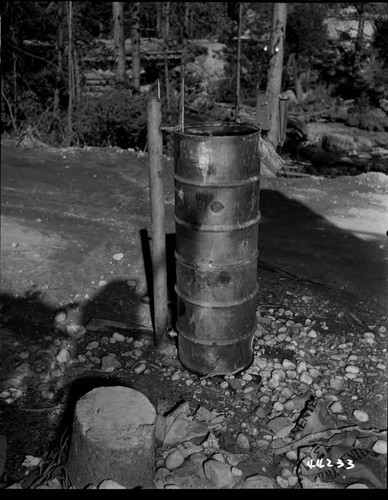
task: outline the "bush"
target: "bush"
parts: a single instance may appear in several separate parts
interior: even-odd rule
[[[132,94],[126,89],[115,89],[98,98],[90,97],[84,100],[74,117],[73,132],[75,141],[81,146],[85,145],[102,147],[109,146],[116,146],[122,148],[144,149],[146,144],[147,132],[146,97],[141,94]]]

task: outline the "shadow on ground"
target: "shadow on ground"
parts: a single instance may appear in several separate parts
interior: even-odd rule
[[[280,270],[286,276],[299,278],[328,288],[343,298],[348,294],[350,300],[354,301],[385,297],[387,291],[385,254],[376,241],[363,241],[349,232],[336,227],[301,203],[290,199],[274,190],[263,189],[260,194],[262,219],[260,223],[258,246],[260,253],[258,275],[264,278],[263,269],[274,273],[265,273],[266,286],[271,288],[271,282],[279,281],[276,271]],[[44,347],[46,335],[56,335],[53,320],[55,313],[64,307],[49,305],[39,287],[35,287],[20,298],[5,292],[0,294],[1,312],[0,348],[2,352],[1,382],[11,377],[11,365],[20,362],[17,353],[34,343]],[[8,460],[13,463],[8,468],[8,474],[17,478],[16,470],[28,452],[37,456],[43,453],[47,444],[46,439],[52,430],[50,421],[32,413],[24,413],[18,401],[9,405],[0,399],[0,410],[4,417],[0,425],[0,433],[7,435],[9,446]],[[104,318],[132,323],[136,332],[136,325],[143,325],[143,319],[139,311],[142,298],[135,288],[130,288],[125,280],[116,280],[109,283],[85,304],[72,303],[67,305],[68,312],[80,309],[80,321],[83,325],[92,317]],[[75,405],[80,397],[95,387],[103,385],[126,385],[122,378],[97,376],[89,375],[72,381],[65,392],[58,393],[53,401],[65,404],[62,424],[71,421]],[[169,299],[172,304],[175,299],[175,261],[174,257],[175,235],[169,233],[166,237]],[[141,242],[152,311],[152,271],[148,229],[141,229]],[[27,395],[31,405],[38,402],[32,388]],[[60,426],[56,430],[55,441],[59,438],[64,427]],[[259,289],[259,302],[265,299]],[[382,309],[373,313],[383,314]],[[78,269],[70,269],[73,274]]]

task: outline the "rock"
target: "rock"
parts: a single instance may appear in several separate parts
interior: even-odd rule
[[[334,377],[330,379],[330,387],[333,389],[338,391],[342,390],[342,389],[344,385],[344,380],[336,377]]]
[[[276,487],[276,483],[273,479],[269,477],[264,475],[257,474],[246,478],[242,486],[243,489],[275,489]]]
[[[280,416],[272,419],[267,423],[267,427],[276,434],[284,428],[288,426],[292,423],[289,417]]]
[[[361,410],[354,410],[353,413],[354,418],[359,421],[364,423],[365,421],[366,423],[369,419],[369,417],[367,413]]]
[[[19,357],[24,360],[29,358],[30,354],[28,351],[24,351],[19,353]]]
[[[142,363],[139,363],[133,370],[133,372],[138,375],[139,374],[143,373],[146,369],[146,364]]]
[[[272,390],[277,388],[280,384],[279,380],[271,378],[268,382],[268,388]]]
[[[114,254],[112,258],[117,261],[119,261],[123,259],[124,255],[121,253],[118,253]]]
[[[373,451],[377,453],[386,455],[387,453],[387,441],[385,441],[381,439],[378,439],[374,444],[372,448]]]
[[[128,489],[126,488],[117,482],[113,480],[104,480],[99,484],[98,489]]]
[[[183,463],[185,459],[185,458],[182,453],[178,450],[173,450],[173,451],[169,453],[165,460],[165,467],[170,470],[170,471],[180,467]]]
[[[121,342],[125,341],[125,337],[124,335],[117,332],[114,332],[112,336],[112,338],[119,342]]]
[[[289,412],[294,410],[294,404],[293,400],[289,400],[285,402],[284,405],[285,410]]]
[[[298,453],[294,450],[292,450],[286,453],[286,458],[290,461],[297,461],[298,459]]]
[[[300,382],[302,382],[308,385],[310,385],[313,383],[313,379],[309,373],[305,371],[301,373],[299,378]]]
[[[88,343],[86,347],[85,348],[86,350],[90,350],[95,349],[99,347],[99,342],[97,341],[93,341],[89,343]]]
[[[288,480],[287,479],[282,477],[283,476],[278,475],[276,478],[276,481],[279,486],[284,489],[287,489],[289,486]]]
[[[81,325],[80,325],[72,323],[66,326],[66,333],[72,338],[77,340],[81,338],[86,332],[86,328]]]
[[[307,370],[307,366],[305,361],[301,361],[297,364],[296,369],[296,373],[300,375],[302,372],[306,372]]]
[[[343,413],[343,409],[341,403],[337,401],[335,402],[333,402],[330,406],[330,410],[334,413]]]
[[[195,454],[190,455],[189,460],[195,465],[200,468],[202,468],[203,464],[207,459],[207,456],[204,454],[200,452],[193,453]]]
[[[237,444],[241,449],[248,450],[250,449],[250,444],[249,439],[245,434],[240,432],[237,436],[236,443],[237,441]]]
[[[269,441],[264,439],[257,439],[256,442],[256,447],[261,450],[266,450],[269,446]]]
[[[374,147],[374,142],[367,138],[358,135],[354,137],[354,138],[357,148],[358,151],[362,151],[364,152],[371,151]]]
[[[348,154],[354,154],[357,150],[357,145],[353,137],[349,135],[345,134],[334,133],[332,134],[327,134],[322,137],[322,148],[329,152],[336,152]]]
[[[282,412],[284,409],[284,405],[280,402],[278,401],[274,403],[273,408],[276,412]]]
[[[67,316],[66,312],[64,311],[60,311],[55,314],[54,319],[55,323],[62,323],[66,320]]]
[[[55,369],[50,372],[51,377],[55,378],[63,376],[62,375],[62,371],[59,369]]]
[[[267,364],[267,363],[266,359],[261,358],[257,358],[259,359],[255,360],[255,364],[259,369],[264,370],[266,368]]]
[[[353,483],[351,484],[346,486],[345,489],[369,489],[369,488],[366,484],[362,483]]]
[[[287,377],[286,376],[285,372],[281,369],[274,369],[271,373],[271,378],[274,380],[282,381],[283,380]]]
[[[345,369],[345,372],[354,374],[358,374],[360,370],[360,368],[356,366],[352,365],[347,365]]]
[[[70,352],[66,349],[61,349],[57,355],[56,356],[56,360],[60,363],[67,363],[70,361],[71,357],[71,356]]]
[[[230,465],[211,459],[206,461],[203,465],[204,471],[206,478],[210,480],[213,485],[217,488],[222,488],[230,486],[236,481],[232,473]]]
[[[102,365],[101,367],[102,371],[107,372],[112,372],[116,369],[120,369],[122,365],[121,364],[114,354],[108,354],[107,356],[103,356],[101,362],[102,360]]]
[[[298,485],[299,480],[298,476],[292,475],[287,478],[289,486],[290,487],[294,487],[297,483]]]
[[[231,469],[232,475],[236,477],[241,477],[243,473],[244,472],[240,469],[234,466]]]

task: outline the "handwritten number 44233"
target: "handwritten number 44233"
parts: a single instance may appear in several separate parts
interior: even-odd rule
[[[340,468],[345,467],[346,471],[347,470],[354,468],[355,466],[352,460],[348,459],[346,464],[340,459],[339,458],[335,464],[331,461],[332,460],[326,458],[326,466],[329,467],[335,467]],[[324,463],[322,457],[321,459],[317,459],[315,463],[312,459],[308,459],[306,463],[306,465],[310,470],[315,467],[322,468],[326,467]]]

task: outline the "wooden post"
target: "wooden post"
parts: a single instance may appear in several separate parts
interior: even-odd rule
[[[188,35],[187,31],[188,27],[188,19],[189,13],[188,6],[187,2],[183,2],[184,6],[183,34],[183,43],[181,60],[180,81],[180,124],[182,132],[184,132],[184,126],[185,92],[185,81],[186,61],[187,55]]]
[[[242,20],[242,2],[239,3],[238,26],[237,49],[237,71],[236,94],[235,117],[236,122],[238,121],[240,104],[240,89],[241,67],[241,42]]]
[[[149,178],[151,209],[151,222],[152,244],[151,252],[152,258],[153,280],[154,331],[155,333],[155,345],[157,349],[164,349],[167,345],[168,310],[167,299],[167,282],[166,259],[165,228],[164,191],[162,172],[162,161],[163,147],[161,127],[161,104],[159,99],[152,98],[148,101],[147,110],[147,139],[149,155]]]

